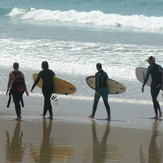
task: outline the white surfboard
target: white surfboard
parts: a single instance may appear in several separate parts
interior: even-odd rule
[[[147,68],[141,67],[137,67],[135,71],[137,79],[142,83],[144,83],[144,80],[147,72]],[[146,84],[147,86],[151,86],[151,80],[152,82],[151,76],[152,75],[150,75],[148,80]],[[160,90],[163,90],[163,86],[162,89]],[[163,74],[163,72],[161,73]],[[161,76],[163,77],[163,75]],[[162,81],[163,81],[163,80],[162,79]]]
[[[126,87],[120,83],[111,79],[108,79],[107,82],[108,87],[109,91],[109,94],[117,94],[124,93],[126,91]],[[87,84],[93,89],[95,89],[95,76],[88,76],[86,79]]]

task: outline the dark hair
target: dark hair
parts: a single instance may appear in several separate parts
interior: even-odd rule
[[[18,69],[19,67],[19,63],[15,62],[13,65],[14,70],[15,69]]]
[[[102,69],[102,64],[101,63],[97,63],[96,66],[97,69]]]
[[[149,57],[148,58],[146,61],[155,61],[155,57],[151,56]]]
[[[49,68],[48,62],[47,61],[43,61],[41,66],[42,66],[43,71],[44,70],[48,70]]]

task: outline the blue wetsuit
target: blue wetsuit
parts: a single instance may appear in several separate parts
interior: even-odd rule
[[[143,87],[144,87],[148,80],[150,75],[151,75],[152,80],[151,85],[151,94],[153,102],[155,114],[158,115],[158,110],[161,111],[160,106],[157,100],[157,97],[159,93],[161,88],[162,88],[162,70],[163,70],[161,66],[157,64],[153,63],[155,64],[150,64],[150,66],[149,66],[144,80]]]
[[[106,110],[109,118],[110,116],[110,107],[108,103],[108,91],[109,91],[107,86],[107,82],[106,84],[108,78],[109,78],[106,72],[102,70],[101,70],[95,74],[96,82],[96,86],[95,88],[96,92],[94,96],[94,102],[93,106],[92,115],[94,118],[95,114],[95,113],[97,109],[97,105],[100,98],[102,96],[104,104],[105,104]],[[98,95],[97,93],[98,91]]]

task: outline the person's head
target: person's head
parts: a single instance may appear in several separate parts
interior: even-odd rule
[[[44,70],[48,70],[49,68],[48,62],[47,61],[43,61],[41,66],[42,66],[43,71]]]
[[[96,66],[96,67],[98,71],[102,69],[102,64],[101,63],[97,63]]]
[[[13,62],[13,68],[16,69],[14,70],[19,69],[19,63],[15,62],[14,64]]]
[[[155,57],[151,56],[147,58],[149,59],[145,60],[148,61],[149,64],[151,64],[155,63]]]

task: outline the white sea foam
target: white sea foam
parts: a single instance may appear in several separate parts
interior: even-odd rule
[[[132,45],[115,44],[105,43],[97,43],[66,41],[53,41],[45,39],[36,40],[8,39],[0,39],[0,43],[1,59],[0,66],[7,68],[11,66],[13,62],[17,61],[26,69],[40,70],[41,61],[45,60],[49,61],[51,68],[61,73],[80,75],[85,75],[83,76],[94,74],[95,70],[95,64],[100,61],[104,65],[104,69],[109,73],[111,77],[124,79],[131,80],[135,79],[135,67],[140,66],[144,66],[144,61],[147,56],[151,54],[157,53],[157,59],[161,61],[162,55],[162,49],[152,49],[152,47],[139,47]]]
[[[150,32],[163,32],[163,17],[157,17],[151,16],[153,17],[149,17],[142,15],[135,15],[127,16],[129,15],[110,14],[106,14],[100,11],[80,12],[74,10],[64,11],[57,10],[51,11],[53,10],[39,9],[32,8],[28,9],[25,9],[13,8],[11,12],[7,15],[13,18],[24,20],[36,21],[40,21],[42,22],[47,21],[56,23],[57,22],[63,23],[78,24],[85,24],[83,25],[89,24],[106,28],[114,28],[125,29]]]
[[[149,105],[153,105],[152,101],[150,100],[136,99],[132,99],[118,98],[114,98],[110,97],[112,98],[109,97],[109,102],[115,103],[119,103],[134,104],[140,104]],[[65,96],[61,95],[57,95],[58,98],[67,99],[82,101],[93,101],[94,99],[94,97],[86,96],[75,96],[75,94],[73,95]],[[30,95],[30,96],[37,97],[42,97],[42,94],[40,93],[33,93],[31,94]],[[0,95],[4,95],[5,93],[4,91],[0,91]],[[163,105],[163,102],[160,102],[160,105]]]
[[[104,70],[108,73],[109,77],[125,85],[127,89],[124,96],[118,95],[119,99],[118,103],[119,102],[135,103],[138,101],[129,101],[131,100],[124,101],[124,99],[142,99],[142,94],[140,94],[141,84],[136,80],[135,73],[135,68],[139,66],[145,66],[149,65],[144,60],[150,55],[156,54],[159,62],[162,58],[162,48],[158,49],[148,46],[140,46],[140,47],[133,45],[121,44],[99,43],[82,42],[68,41],[54,41],[46,39],[40,39],[36,40],[28,39],[11,39],[8,38],[4,39],[0,39],[0,48],[1,60],[0,64],[1,74],[1,79],[0,79],[3,90],[6,88],[7,75],[12,69],[12,64],[15,62],[19,62],[22,71],[25,72],[26,76],[27,85],[31,88],[32,82],[31,74],[35,72],[39,72],[41,68],[41,63],[44,59],[48,61],[51,69],[55,71],[56,75],[70,81],[72,83],[77,87],[77,91],[75,95],[80,96],[79,99],[86,98],[83,100],[89,99],[89,97],[93,97],[93,92],[86,84],[85,80],[86,76],[93,75],[96,71],[95,64],[100,61],[103,65]],[[146,95],[145,99],[150,99],[148,91],[146,91]],[[114,98],[110,101],[117,102]]]

